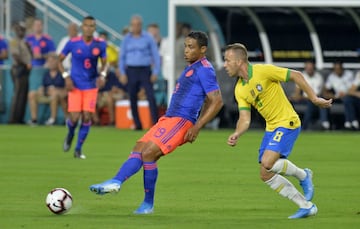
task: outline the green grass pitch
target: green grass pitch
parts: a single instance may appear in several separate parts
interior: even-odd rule
[[[222,228],[287,228],[360,228],[360,139],[358,133],[335,132],[302,132],[289,159],[301,167],[309,167],[314,171],[315,194],[314,201],[319,209],[318,216],[297,220],[290,220],[286,218],[297,210],[297,206],[273,191],[259,179],[259,166],[257,162],[257,150],[264,132],[252,130],[246,133],[239,141],[236,147],[226,146],[226,139],[232,130],[223,130],[217,131],[203,130],[195,143],[184,145],[158,162],[159,170],[155,201],[155,213],[151,215],[139,216],[131,214],[143,200],[142,171],[126,182],[119,193],[102,196],[97,196],[88,190],[89,185],[100,182],[113,176],[130,152],[137,138],[141,136],[143,132],[93,127],[84,146],[83,152],[87,155],[87,160],[77,160],[73,158],[72,152],[62,153],[62,142],[66,132],[66,127],[35,127],[2,125],[0,129],[0,172],[1,176],[0,189],[0,229],[45,228],[53,229],[60,228],[100,228],[104,229],[121,228],[169,228],[173,229]],[[65,215],[54,215],[45,207],[45,196],[54,187],[62,187],[68,189],[73,195],[73,208]],[[298,182],[289,178],[298,187]]]

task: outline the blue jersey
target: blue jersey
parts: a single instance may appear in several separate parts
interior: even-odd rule
[[[7,51],[8,50],[8,46],[6,41],[5,40],[1,35],[0,37],[0,53],[4,51],[5,50]],[[4,60],[1,60],[0,58],[0,65],[4,64]]]
[[[171,99],[169,107],[166,112],[165,116],[170,117],[181,117],[186,119],[194,123],[197,121],[200,111],[206,97],[207,93],[217,90],[219,90],[219,86],[217,82],[216,77],[215,71],[213,67],[209,61],[205,58],[204,58],[186,67],[178,80]]]
[[[106,83],[105,83],[104,87],[99,90],[101,92],[110,91],[114,86],[118,88],[122,89],[126,91],[126,90],[125,86],[121,84],[116,75],[114,72],[110,71],[107,75],[106,79]]]
[[[53,86],[57,88],[64,88],[65,86],[65,82],[60,72],[57,73],[55,77],[51,77],[50,72],[51,71],[46,71],[43,77],[43,86],[46,87]]]
[[[97,66],[98,62],[98,58],[106,58],[106,43],[103,39],[95,38],[91,41],[87,43],[84,41],[82,36],[78,36],[68,41],[61,53],[61,54],[65,56],[70,53],[72,54],[71,63],[71,71],[70,75],[75,87],[79,89],[89,89],[96,88],[96,78],[98,77]]]
[[[31,34],[26,37],[26,41],[30,46],[34,55],[38,54],[45,55],[56,50],[55,45],[51,37],[47,35],[43,35],[38,39],[37,40],[34,34]],[[32,65],[35,66],[42,66],[46,63],[46,58],[36,59],[32,58]]]

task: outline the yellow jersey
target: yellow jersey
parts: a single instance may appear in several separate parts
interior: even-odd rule
[[[241,79],[238,80],[235,89],[235,95],[238,105],[239,110],[250,110],[252,105],[266,121],[266,131],[272,131],[279,127],[282,127],[292,129],[298,128],[301,124],[298,114],[295,111],[293,107],[287,98],[281,86],[280,82],[288,82],[290,75],[290,69],[279,67],[268,64],[248,64],[248,82]]]

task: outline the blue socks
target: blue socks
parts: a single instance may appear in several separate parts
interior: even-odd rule
[[[82,146],[89,132],[90,127],[91,125],[91,121],[89,121],[89,122],[81,124],[80,129],[78,135],[77,144],[75,150],[77,151],[81,151]],[[70,128],[68,129],[70,130]],[[69,132],[70,135],[70,131]]]
[[[143,166],[144,170],[144,187],[145,195],[144,202],[148,203],[152,205],[153,205],[154,201],[154,199],[155,187],[158,174],[158,170],[156,162],[144,162]]]
[[[143,165],[143,163],[141,153],[137,152],[132,152],[129,156],[127,161],[125,161],[116,175],[113,179],[119,180],[122,183],[128,179],[133,175],[139,171]]]
[[[156,162],[142,162],[142,156],[140,152],[132,152],[129,156],[127,161],[125,161],[116,175],[113,179],[120,181],[122,183],[128,179],[135,174],[143,167],[144,173],[144,187],[145,195],[144,202],[153,205],[154,201],[155,186],[158,174],[158,170]]]
[[[74,125],[73,121],[72,123],[70,119],[67,119],[66,123],[68,128],[68,135],[70,136],[74,136],[76,127],[77,127],[77,121]]]

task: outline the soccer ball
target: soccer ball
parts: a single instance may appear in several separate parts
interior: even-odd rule
[[[49,210],[55,214],[63,214],[70,210],[72,206],[72,196],[70,192],[63,188],[55,188],[49,192],[46,198],[46,204]]]

